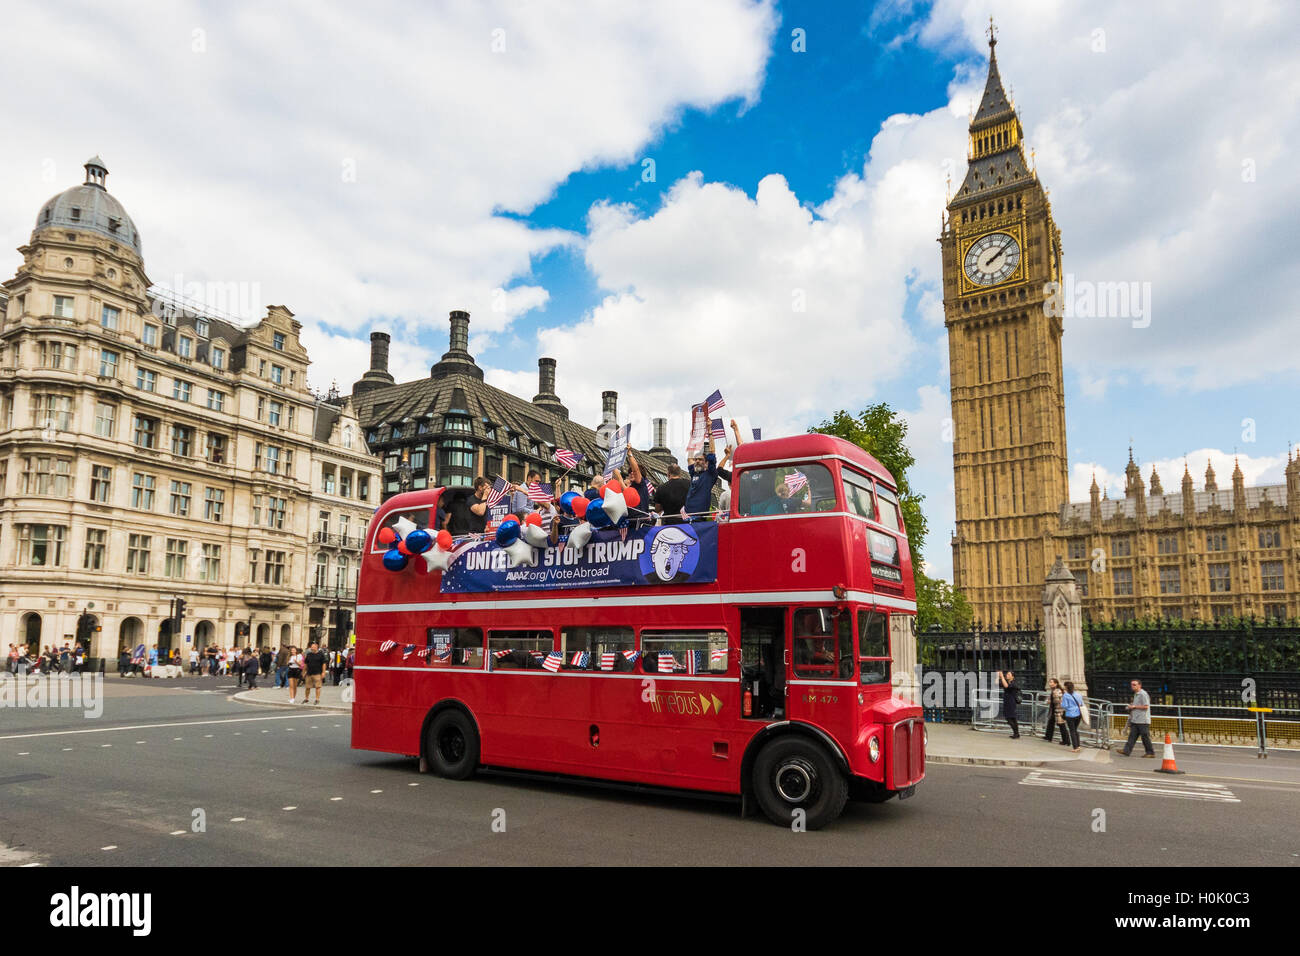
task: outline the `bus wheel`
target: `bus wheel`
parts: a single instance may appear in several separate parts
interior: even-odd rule
[[[477,768],[480,750],[478,734],[471,720],[461,710],[449,709],[441,712],[434,719],[429,729],[426,744],[427,761],[437,774],[446,778],[462,780],[471,776]]]
[[[790,826],[799,819],[798,810],[803,812],[803,827],[809,830],[819,829],[836,819],[842,812],[848,797],[848,783],[830,755],[820,745],[799,736],[783,736],[767,744],[760,752],[754,764],[753,785],[758,803],[770,820],[781,826]]]

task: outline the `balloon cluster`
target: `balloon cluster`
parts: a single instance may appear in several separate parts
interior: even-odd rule
[[[624,485],[617,478],[606,483],[603,488],[603,496],[592,488],[584,495],[573,491],[567,492],[560,497],[559,504],[563,512],[582,521],[569,534],[566,547],[581,551],[589,540],[594,529],[607,528],[625,528],[629,525],[628,510],[640,505],[640,495],[634,487]]]
[[[445,530],[439,531],[435,537],[429,530],[420,528],[407,517],[403,516],[391,526],[383,528],[378,532],[377,541],[388,548],[383,558],[385,568],[396,573],[405,569],[412,558],[422,556],[423,560],[416,563],[418,573],[429,573],[435,570],[445,570],[450,562],[454,543],[451,533]]]
[[[531,567],[537,567],[537,549],[544,548],[550,539],[543,525],[541,515],[536,511],[525,516],[522,524],[513,516],[505,518],[495,529],[495,543],[507,553],[512,568],[526,563]]]

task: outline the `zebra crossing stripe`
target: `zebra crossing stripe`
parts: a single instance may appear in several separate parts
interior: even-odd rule
[[[1226,803],[1241,803],[1232,791],[1220,784],[1203,781],[1148,780],[1141,777],[1045,769],[1039,769],[1029,773],[1020,783],[1024,785],[1156,796]]]

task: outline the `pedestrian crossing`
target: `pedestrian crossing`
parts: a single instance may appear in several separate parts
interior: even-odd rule
[[[1032,771],[1019,782],[1023,785],[1132,794],[1225,803],[1241,803],[1232,791],[1220,784],[1202,781],[1164,779],[1154,776],[1150,778],[1134,775],[1100,774],[1044,768]]]

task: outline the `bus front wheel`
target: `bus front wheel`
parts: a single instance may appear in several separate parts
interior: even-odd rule
[[[461,710],[449,709],[438,714],[429,727],[426,748],[428,762],[438,775],[451,779],[463,780],[471,776],[477,768],[479,756],[479,737],[472,721]]]
[[[848,783],[832,758],[823,747],[805,738],[797,736],[784,736],[765,744],[754,764],[753,785],[757,801],[769,820],[781,826],[793,826],[802,821],[803,829],[814,830],[827,825],[840,815],[848,798]]]

